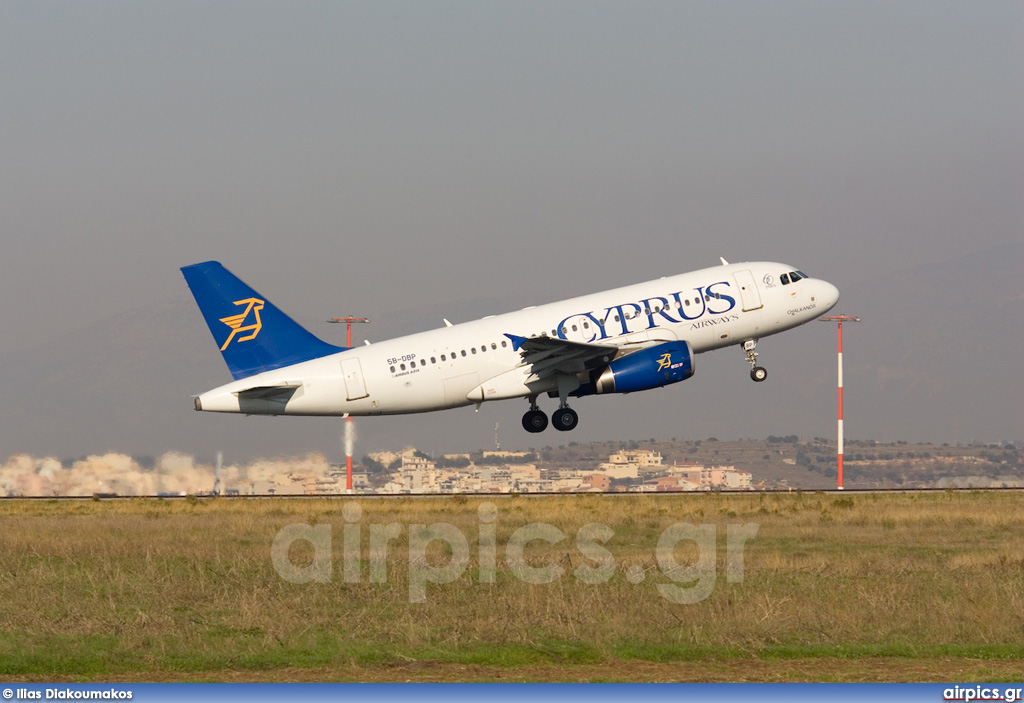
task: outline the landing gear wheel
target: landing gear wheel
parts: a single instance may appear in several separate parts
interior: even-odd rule
[[[749,339],[744,341],[742,347],[747,361],[751,367],[750,377],[756,382],[761,382],[765,380],[767,376],[767,372],[765,368],[756,365],[758,354],[756,351],[757,339]]]
[[[548,419],[544,412],[538,409],[527,411],[523,416],[522,423],[525,430],[532,433],[538,433],[544,431],[548,425]]]
[[[557,430],[562,431],[569,431],[575,428],[578,423],[578,416],[576,412],[570,408],[566,407],[555,411],[552,416],[552,423]]]

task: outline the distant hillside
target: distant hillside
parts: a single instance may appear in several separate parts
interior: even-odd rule
[[[798,488],[802,490],[822,490],[836,487],[836,449],[834,440],[819,438],[804,442],[794,436],[726,441],[713,438],[690,441],[643,441],[623,443],[612,442],[545,447],[539,450],[540,464],[579,468],[596,465],[607,460],[608,455],[623,448],[646,449],[661,453],[664,464],[695,463],[706,465],[729,465],[752,474],[754,486],[762,485],[766,488]],[[1017,481],[1024,487],[1024,452],[1013,446],[967,446],[896,443],[888,444],[871,441],[848,441],[845,448],[844,463],[844,486],[849,488],[934,487],[948,483],[945,479],[972,477]]]

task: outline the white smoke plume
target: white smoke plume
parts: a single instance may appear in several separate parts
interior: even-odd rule
[[[350,417],[346,417],[345,422],[344,441],[346,458],[354,455],[354,446],[356,435],[354,423]]]

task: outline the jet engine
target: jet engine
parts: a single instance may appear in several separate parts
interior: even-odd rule
[[[641,350],[615,360],[602,370],[598,371],[593,383],[594,392],[598,394],[625,393],[656,388],[684,380],[692,376],[694,372],[693,353],[690,344],[685,341],[675,341],[661,344]]]

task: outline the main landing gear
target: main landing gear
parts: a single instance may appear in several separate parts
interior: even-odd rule
[[[755,350],[757,345],[757,339],[749,339],[743,342],[743,350],[747,360],[751,367],[750,377],[756,382],[761,382],[765,380],[767,376],[767,372],[765,368],[756,365],[758,354]]]
[[[548,425],[548,419],[544,412],[537,407],[536,400],[536,396],[530,396],[531,409],[523,415],[522,423],[525,430],[532,433],[538,433],[544,431]]]
[[[525,430],[532,433],[538,433],[544,431],[548,425],[548,416],[537,407],[536,396],[529,397],[530,405],[530,410],[523,415],[522,423]],[[578,425],[578,414],[566,405],[562,405],[552,414],[551,423],[558,431],[570,431]]]
[[[578,424],[578,416],[575,411],[568,407],[561,407],[552,414],[552,423],[555,428],[560,431],[569,431],[575,428]]]

